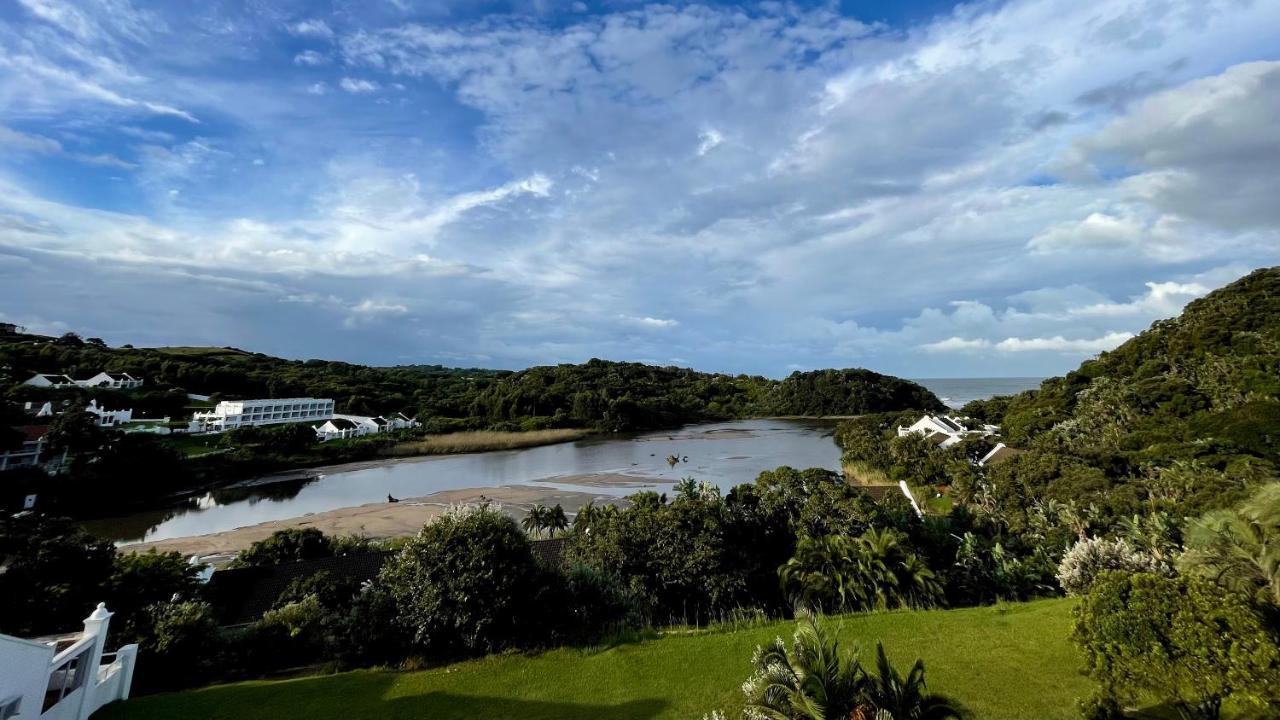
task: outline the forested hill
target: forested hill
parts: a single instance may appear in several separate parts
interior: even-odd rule
[[[1122,479],[1113,490],[1133,501],[1158,501],[1163,498],[1200,505],[1229,506],[1260,480],[1276,477],[1280,459],[1280,268],[1261,269],[1188,305],[1179,318],[1157,322],[1146,332],[1064,376],[1045,381],[1039,389],[1013,396],[971,403],[965,411],[1002,424],[1008,443],[1030,449],[1043,460],[1052,455],[1061,473],[1068,459],[1102,471],[1113,482]],[[1059,487],[1068,494],[1079,488]],[[1019,461],[1030,466],[1036,457]]]
[[[933,409],[942,405],[930,391],[911,382],[863,370],[820,371],[794,374],[781,382],[758,376],[711,374],[683,368],[592,360],[584,364],[537,367],[519,372],[427,366],[374,367],[320,360],[293,361],[231,348],[110,348],[99,341],[69,335],[59,338],[25,335],[0,338],[0,380],[4,399],[11,403],[46,398],[52,394],[85,395],[83,390],[48,391],[19,384],[35,373],[63,373],[83,379],[103,370],[128,372],[147,381],[144,390],[115,398],[110,391],[92,391],[111,407],[134,407],[142,416],[189,414],[187,392],[230,398],[310,396],[335,398],[339,412],[359,414],[405,411],[423,418],[434,431],[474,428],[530,429],[563,426],[621,430],[669,427],[688,422],[767,415],[853,414],[910,408]]]

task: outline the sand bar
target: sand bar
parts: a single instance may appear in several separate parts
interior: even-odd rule
[[[530,485],[503,486],[442,491],[418,498],[406,498],[394,503],[373,503],[262,523],[217,533],[131,544],[118,549],[123,552],[144,552],[153,548],[162,552],[175,551],[187,556],[230,556],[281,529],[315,527],[327,534],[356,535],[379,539],[413,535],[426,523],[442,514],[449,505],[457,503],[475,503],[488,500],[500,505],[502,510],[520,520],[533,504],[553,505],[560,504],[570,515],[587,503],[625,505],[625,498]]]

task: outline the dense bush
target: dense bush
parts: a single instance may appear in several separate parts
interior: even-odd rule
[[[1093,708],[1153,703],[1173,705],[1183,717],[1217,720],[1227,699],[1244,706],[1275,709],[1280,701],[1280,640],[1248,599],[1199,578],[1168,577],[1144,573],[1104,572],[1076,608],[1074,638],[1085,653],[1087,674],[1099,683],[1101,698]]]
[[[528,539],[510,517],[492,509],[452,512],[427,525],[387,563],[377,581],[380,590],[387,593],[395,604],[398,625],[407,633],[415,650],[434,657],[480,654],[524,645],[542,638],[540,602],[549,584],[548,576],[535,559]]]

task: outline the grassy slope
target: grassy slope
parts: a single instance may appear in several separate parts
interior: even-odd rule
[[[736,713],[752,649],[778,635],[790,639],[792,623],[776,623],[737,631],[665,638],[595,650],[561,649],[534,656],[493,657],[432,670],[408,673],[364,671],[286,681],[250,682],[136,699],[101,712],[97,720],[178,718],[348,720],[352,718],[515,719],[695,720],[716,707]],[[999,720],[1075,718],[1074,699],[1087,694],[1087,681],[1076,672],[1081,660],[1068,638],[1072,600],[1050,600],[1024,604],[958,610],[852,616],[829,620],[845,639],[859,642],[866,662],[878,638],[884,641],[891,657],[904,673],[916,656],[925,658],[930,688],[958,700],[967,709],[966,717]]]

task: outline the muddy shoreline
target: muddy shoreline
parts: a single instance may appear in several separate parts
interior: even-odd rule
[[[193,555],[213,561],[228,559],[254,542],[264,539],[276,531],[291,528],[316,528],[327,534],[363,536],[372,539],[385,539],[414,535],[423,525],[442,515],[451,505],[487,503],[520,520],[534,504],[551,505],[560,504],[570,516],[589,503],[625,506],[627,502],[623,497],[534,485],[507,485],[443,491],[416,498],[406,498],[393,502],[372,503],[255,524],[212,534],[173,538],[131,544],[118,548],[122,552],[177,552],[185,556]]]

